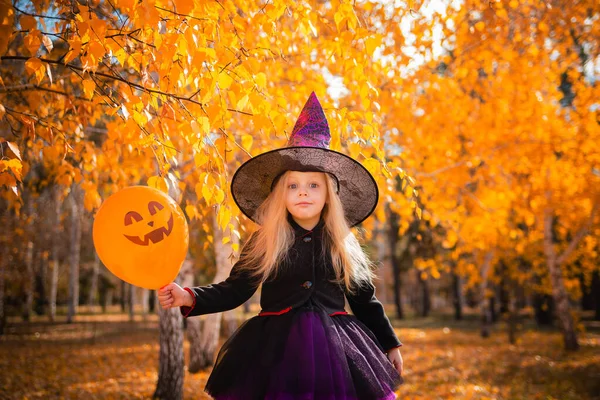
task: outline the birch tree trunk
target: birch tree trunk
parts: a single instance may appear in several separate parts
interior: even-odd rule
[[[53,196],[54,210],[52,227],[52,266],[50,288],[49,309],[48,307],[50,321],[55,321],[56,317],[56,308],[57,292],[59,272],[59,244],[61,240],[61,203],[60,186],[56,184],[53,189]]]
[[[233,265],[238,258],[234,256],[233,247],[232,249],[233,244],[237,244],[239,247],[239,238],[235,235],[231,235],[231,231],[228,229],[231,239],[227,244],[223,244],[221,237],[220,246],[217,246],[216,260],[218,268],[220,267],[227,271],[227,275],[229,275]],[[223,326],[223,331],[226,338],[230,337],[235,332],[239,326],[238,318],[240,313],[237,309],[224,312],[222,320]],[[233,219],[232,224],[236,230],[238,229],[237,224]]]
[[[25,295],[26,299],[23,310],[23,321],[30,321],[31,314],[33,313],[33,301],[34,297],[35,277],[34,266],[33,268],[34,260],[34,246],[32,241],[28,241],[26,247],[26,252],[25,261],[26,265],[25,290]]]
[[[462,278],[457,274],[456,269],[456,262],[452,261],[451,271],[452,275],[452,286],[453,298],[454,316],[455,320],[462,320],[463,314],[463,305],[464,303],[462,285]]]
[[[95,256],[94,260],[89,293],[88,299],[87,303],[91,310],[95,310],[95,307],[98,303],[98,280],[100,268],[100,261],[97,253],[94,252]]]
[[[134,321],[135,309],[134,311],[135,300],[136,288],[135,286],[131,284],[127,284],[129,290],[128,291],[128,296],[129,302],[128,307],[129,315],[129,319],[132,323]]]
[[[555,253],[554,244],[555,239],[553,232],[554,217],[553,210],[546,208],[544,218],[544,251],[552,285],[552,295],[556,308],[556,312],[563,335],[564,344],[566,350],[577,350],[579,345],[569,302],[568,295],[565,286],[561,266],[564,262],[576,248],[579,242],[587,233],[587,226],[580,229],[569,244],[566,250],[559,256]],[[596,209],[592,213],[592,221]]]
[[[157,386],[153,398],[169,400],[183,400],[184,366],[182,317],[179,308],[174,308],[165,310],[161,307],[158,307],[159,323],[160,334],[159,335],[160,348],[159,355],[159,370]]]
[[[40,270],[39,276],[39,280],[36,281],[37,292],[39,297],[38,297],[35,308],[35,312],[39,315],[46,315],[47,295],[47,287],[48,265],[48,254],[46,251],[42,251],[38,248],[37,257],[38,261]]]
[[[81,240],[81,201],[80,190],[76,184],[72,185],[70,198],[71,214],[71,227],[70,258],[70,267],[68,291],[68,306],[67,323],[72,323],[77,311],[79,303],[79,271]]]
[[[387,212],[389,226],[388,241],[388,246],[390,247],[392,271],[394,286],[394,301],[396,312],[396,317],[403,320],[404,316],[403,307],[401,293],[402,295],[402,283],[401,268],[402,258],[408,249],[408,236],[406,236],[401,239],[399,237],[399,217],[390,210],[388,205]]]
[[[491,332],[492,317],[490,308],[487,300],[487,296],[488,278],[494,253],[493,251],[488,251],[485,255],[481,271],[480,299],[481,317],[482,324],[480,333],[482,337],[489,337]]]
[[[143,317],[144,321],[148,315],[149,307],[150,290],[146,289],[142,289],[141,302],[141,309]]]
[[[190,361],[189,372],[194,373],[213,365],[215,354],[217,349],[221,325],[222,313],[209,314],[205,316],[202,323],[200,336],[198,339],[198,345],[190,347]],[[222,241],[224,234],[218,225],[216,217],[213,220],[215,257],[216,259],[216,274],[213,280],[213,283],[221,282],[227,278],[231,270],[233,264],[228,257],[231,253],[231,243],[223,244]]]
[[[0,336],[4,334],[6,320],[5,307],[5,283],[6,269],[8,262],[9,255],[7,251],[2,251],[4,252],[0,252]],[[7,217],[4,218],[8,219]]]

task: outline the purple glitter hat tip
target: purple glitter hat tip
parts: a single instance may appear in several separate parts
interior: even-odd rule
[[[289,147],[304,146],[324,148],[329,149],[330,137],[330,129],[322,107],[315,93],[312,92],[297,120],[287,145]]]

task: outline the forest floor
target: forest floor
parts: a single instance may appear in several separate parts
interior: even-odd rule
[[[564,352],[561,334],[555,330],[540,330],[521,325],[516,344],[510,345],[502,323],[495,324],[491,337],[481,338],[475,320],[457,322],[447,318],[431,317],[393,322],[404,345],[402,349],[405,365],[405,382],[397,392],[399,399],[534,399],[586,400],[600,399],[600,331],[593,325],[578,337],[582,348],[576,352]],[[41,318],[28,322],[10,321],[5,334],[0,337],[0,399],[151,399],[157,382],[159,345],[157,316],[136,316],[132,323],[126,314],[80,315],[74,323],[59,322],[52,324]],[[185,374],[184,399],[208,398],[202,390],[210,371],[197,374]],[[187,363],[189,343],[184,344]]]

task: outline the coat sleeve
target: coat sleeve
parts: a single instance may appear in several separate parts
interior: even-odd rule
[[[193,296],[194,300],[192,307],[181,306],[180,310],[183,316],[187,317],[222,312],[236,308],[246,302],[256,291],[258,287],[257,279],[250,276],[248,269],[243,267],[243,262],[245,255],[243,250],[240,258],[233,267],[228,278],[226,280],[219,283],[189,288],[183,288]],[[249,246],[246,243],[245,249]]]
[[[354,315],[372,331],[383,348],[386,352],[394,348],[402,346],[402,344],[397,337],[389,320],[385,313],[383,305],[375,296],[375,287],[371,282],[367,285],[356,289],[356,293],[352,294],[346,293],[349,305]]]

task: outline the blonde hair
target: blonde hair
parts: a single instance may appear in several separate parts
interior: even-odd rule
[[[279,271],[281,263],[286,257],[295,240],[294,230],[287,220],[288,213],[285,203],[285,192],[289,171],[281,176],[270,194],[257,210],[257,222],[261,225],[260,229],[253,233],[251,239],[247,242],[240,259],[243,263],[243,267],[250,269],[250,274],[262,283],[268,279],[276,276]],[[348,292],[354,293],[356,288],[369,285],[374,277],[371,262],[361,247],[357,239],[350,229],[344,214],[343,206],[337,194],[337,182],[326,173],[327,199],[321,214],[324,224],[324,246],[323,251],[330,254],[335,274],[335,283],[343,284]]]

